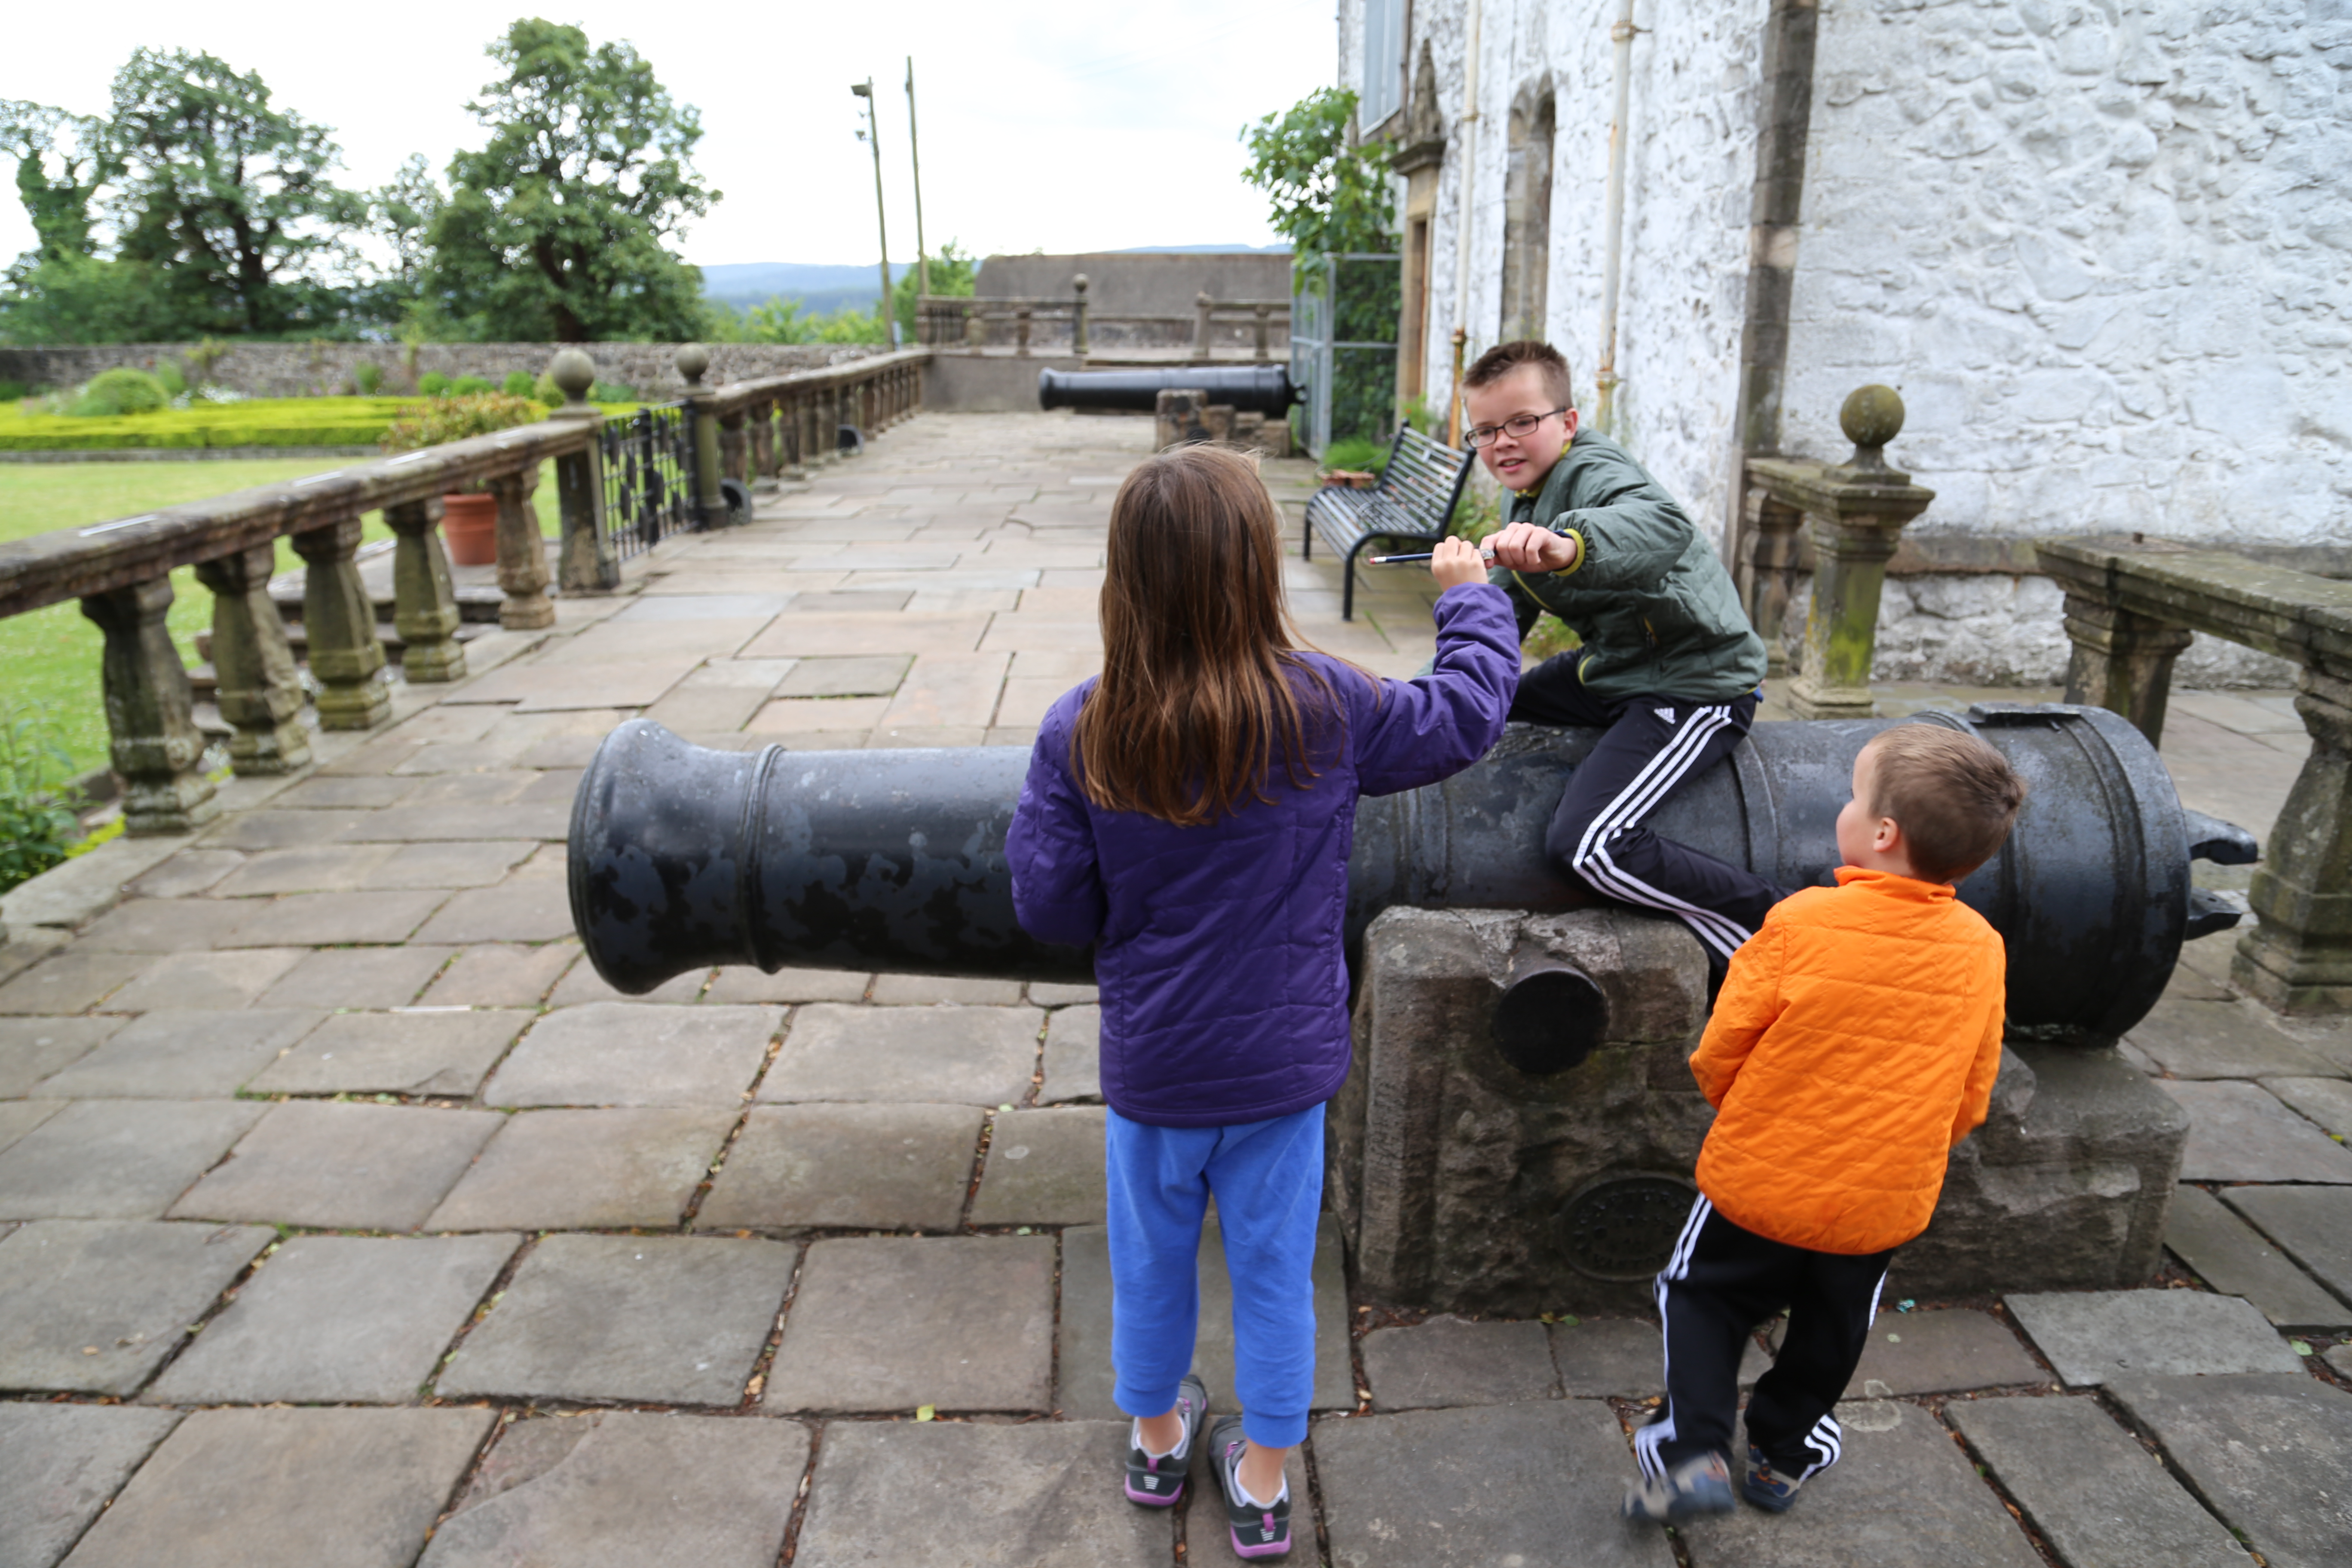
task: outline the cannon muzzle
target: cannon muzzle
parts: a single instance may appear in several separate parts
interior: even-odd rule
[[[582,779],[571,826],[569,875],[574,921],[595,970],[621,992],[638,994],[695,967],[742,963],[1083,983],[1092,977],[1091,952],[1030,939],[1015,919],[1003,843],[1028,761],[1020,748],[751,753],[704,750],[643,719],[614,730]],[[2006,847],[1959,889],[2006,939],[2011,1031],[2045,1039],[2113,1040],[2141,1019],[2163,991],[2185,935],[2222,929],[2232,911],[2191,895],[2191,853],[2226,859],[2245,854],[2247,835],[2184,811],[2156,751],[2124,720],[2101,709],[2057,705],[1978,704],[1967,713],[1916,716],[1981,734],[2028,780],[2032,791]],[[1563,910],[1597,901],[1546,862],[1541,844],[1567,774],[1590,751],[1600,731],[1513,725],[1486,758],[1441,784],[1360,803],[1347,916],[1350,952],[1373,917],[1390,906]],[[1838,862],[1833,826],[1860,748],[1895,720],[1760,722],[1726,762],[1693,777],[1649,822],[1658,832],[1795,889],[1825,881]],[[1531,1019],[1589,980],[1569,973],[1520,976]],[[1555,1049],[1532,1025],[1527,1051]]]
[[[1277,419],[1294,404],[1303,401],[1282,365],[1261,365],[1246,367],[1176,366],[1164,369],[1084,372],[1040,371],[1039,395],[1041,409],[1074,408],[1154,412],[1159,392],[1165,390],[1200,390],[1208,393],[1210,404],[1230,405],[1239,412],[1255,412]]]

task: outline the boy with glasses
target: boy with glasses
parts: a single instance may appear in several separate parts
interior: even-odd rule
[[[1578,633],[1581,646],[1524,672],[1509,718],[1538,723],[1600,727],[1607,731],[1570,777],[1546,838],[1546,855],[1563,874],[1608,898],[1663,911],[1681,921],[1700,939],[1716,978],[1786,890],[1748,871],[1655,835],[1643,823],[1686,779],[1727,755],[1749,730],[1767,660],[1715,550],[1653,478],[1612,439],[1579,429],[1565,358],[1548,342],[1517,340],[1483,353],[1463,379],[1471,447],[1511,495],[1502,530],[1487,542],[1496,563],[1491,580],[1511,596],[1522,639],[1547,610]]]

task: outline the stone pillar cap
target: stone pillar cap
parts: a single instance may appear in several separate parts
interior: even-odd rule
[[[674,356],[674,364],[689,387],[698,385],[710,363],[710,352],[707,346],[698,343],[688,343],[680,346]]]

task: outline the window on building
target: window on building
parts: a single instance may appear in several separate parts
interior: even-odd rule
[[[1364,37],[1363,72],[1360,89],[1359,128],[1367,132],[1381,124],[1402,106],[1404,88],[1404,40],[1410,0],[1365,0],[1363,14]]]
[[[1551,186],[1555,135],[1555,101],[1548,90],[1530,103],[1524,96],[1511,109],[1507,125],[1502,308],[1503,339],[1538,338],[1546,336]]]

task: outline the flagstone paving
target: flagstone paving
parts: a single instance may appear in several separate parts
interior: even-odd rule
[[[1110,495],[1148,446],[1149,422],[1058,416],[921,416],[772,497],[745,528],[673,540],[630,562],[621,595],[559,600],[553,630],[474,639],[467,683],[394,689],[393,723],[373,734],[319,734],[305,773],[224,784],[222,818],[188,840],[117,840],[8,895],[0,997],[0,1564],[290,1563],[1129,1564],[1223,1562],[1232,1551],[1204,1456],[1175,1510],[1145,1511],[1118,1497],[1093,988],[856,973],[697,970],[638,998],[604,985],[571,934],[562,842],[579,772],[614,724],[645,712],[698,743],[736,749],[1029,743],[1047,705],[1100,665],[1092,613]],[[1359,1568],[1453,1563],[2105,1563],[2243,1561],[2233,1530],[2275,1565],[2352,1559],[2338,1457],[2352,1441],[2352,1026],[2276,1019],[2231,993],[2225,935],[2197,942],[2124,1054],[2189,1110],[2194,1130],[2161,1289],[1911,1303],[1894,1279],[1843,1415],[1845,1458],[1783,1519],[1749,1510],[1668,1537],[1615,1519],[1632,1427],[1654,1410],[1662,1364],[1654,1327],[1636,1320],[1427,1321],[1349,1294],[1336,1222],[1318,1242],[1316,1417],[1290,1473],[1300,1563]],[[2284,694],[2179,692],[2164,752],[2189,804],[2265,832],[2304,743]],[[1429,655],[1426,576],[1368,574],[1343,625],[1336,566],[1291,560],[1286,580],[1307,637],[1385,675],[1411,676]],[[1202,1244],[1200,1364],[1218,1409],[1234,1407],[1230,1292],[1213,1217]],[[1890,713],[2021,694],[1910,686],[1881,693]],[[1307,465],[1266,469],[1295,531]],[[1747,1349],[1743,1383],[1769,1366],[1769,1324]],[[2200,868],[2212,887],[2243,889],[2243,868]]]

